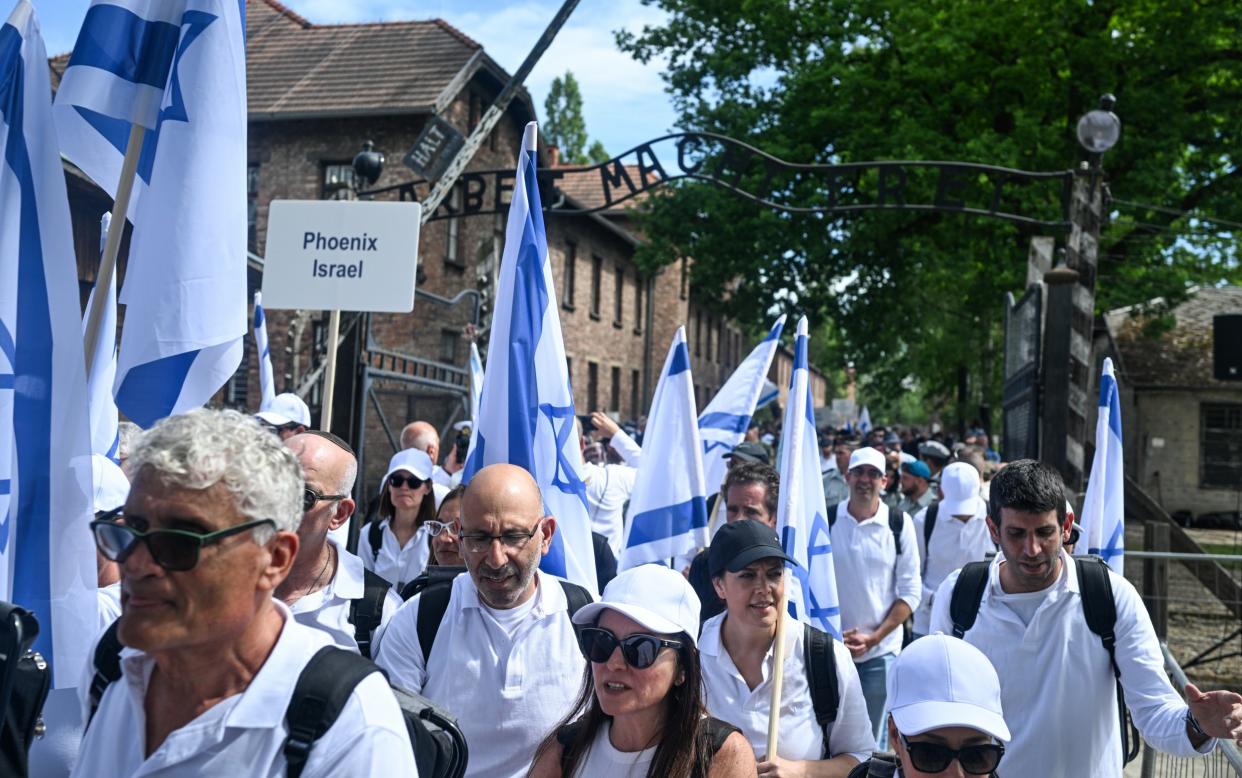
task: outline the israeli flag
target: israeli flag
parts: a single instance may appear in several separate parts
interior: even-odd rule
[[[116,330],[117,318],[116,295],[116,275],[112,274],[110,287],[102,293],[107,295],[96,339],[93,357],[88,376],[89,410],[91,429],[91,448],[93,453],[102,455],[119,465],[119,417],[112,391],[116,372]],[[105,212],[101,218],[100,250],[102,254],[111,219],[111,213]],[[91,308],[94,296],[100,291],[97,287],[92,290],[87,306],[87,313]],[[84,314],[82,321],[83,337],[86,333],[88,314]]]
[[[872,424],[868,408],[863,406],[860,413],[858,423],[858,432],[864,436],[870,433],[872,429]]]
[[[666,358],[648,415],[647,431],[630,501],[624,542],[618,566],[621,570],[652,562],[668,564],[670,559],[707,545],[709,540],[703,460],[694,394],[694,388],[684,328],[679,326]]]
[[[236,0],[95,0],[89,8],[56,98],[56,120],[63,153],[114,198],[132,122],[146,127],[128,218],[134,225],[121,301],[126,307],[114,393],[120,411],[144,428],[161,418],[201,406],[233,375],[240,361],[247,324],[246,277],[246,93],[243,6]]]
[[[820,461],[809,376],[807,319],[803,317],[798,324],[795,342],[793,370],[782,429],[783,439],[780,454],[780,500],[778,506],[777,527],[785,552],[798,563],[792,566],[788,596],[790,615],[841,639],[840,614],[827,513],[820,469]]]
[[[698,426],[703,448],[703,471],[706,483],[714,491],[722,485],[727,469],[727,461],[723,457],[732,451],[743,439],[753,414],[765,394],[766,377],[777,348],[786,317],[782,315],[774,324],[767,335],[738,366],[698,418]]]
[[[470,389],[470,410],[472,423],[477,424],[482,390],[484,379],[484,370],[477,344],[472,341],[470,345],[469,361]]]
[[[1122,424],[1118,388],[1111,358],[1105,358],[1102,367],[1097,425],[1095,454],[1088,482],[1080,523],[1083,531],[1075,551],[1101,556],[1117,574],[1124,574],[1124,481]]]
[[[275,397],[274,384],[274,375],[266,326],[265,312],[262,306],[260,291],[255,291],[254,296],[254,307],[253,330],[254,338],[259,359],[259,374],[261,398],[259,411],[268,410]]]
[[[765,407],[779,398],[779,389],[776,384],[769,380],[765,379],[763,383],[763,388],[755,409],[757,410]]]
[[[88,399],[74,249],[64,175],[51,114],[51,90],[46,53],[31,4],[20,0],[0,32],[0,213],[0,598],[31,609],[40,621],[40,632],[34,647],[51,663],[56,687],[76,686],[98,627],[95,550],[88,524],[92,517],[92,480]]]
[[[485,465],[508,462],[530,471],[542,492],[546,511],[558,523],[549,552],[542,558],[541,569],[597,592],[590,524],[579,444],[574,432],[575,410],[567,373],[566,360],[536,178],[537,124],[531,121],[525,129],[514,182],[488,350],[489,363],[462,483],[466,483]]]

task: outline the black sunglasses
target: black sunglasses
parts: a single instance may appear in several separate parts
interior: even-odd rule
[[[427,479],[421,479],[413,475],[405,476],[399,473],[395,473],[389,476],[388,483],[395,488],[399,488],[407,483],[410,489],[417,489],[427,482]]]
[[[319,494],[311,489],[304,489],[302,505],[304,513],[310,511],[319,501],[330,500],[337,501],[345,499],[348,495],[339,495]]]
[[[1005,751],[1004,746],[996,743],[968,745],[956,750],[941,744],[922,741],[911,743],[904,734],[900,736],[913,767],[921,772],[938,773],[946,770],[953,761],[957,760],[964,772],[973,775],[989,775],[996,769]]]
[[[227,537],[251,530],[265,524],[276,525],[272,519],[259,519],[209,533],[198,533],[185,530],[165,529],[142,531],[118,522],[121,511],[117,509],[90,523],[97,546],[106,559],[123,564],[141,542],[145,542],[153,560],[167,571],[188,571],[196,566],[202,548],[220,541]]]
[[[645,634],[633,634],[619,640],[611,631],[597,627],[581,629],[579,636],[580,647],[586,659],[595,663],[606,663],[619,646],[623,657],[629,666],[635,669],[646,669],[654,664],[662,647],[680,649],[683,643]]]

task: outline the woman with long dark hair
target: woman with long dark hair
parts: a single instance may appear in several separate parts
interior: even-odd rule
[[[571,712],[538,748],[530,772],[531,778],[643,778],[753,778],[757,771],[750,745],[736,728],[708,716],[702,704],[702,683],[696,639],[699,617],[699,600],[683,575],[659,565],[645,565],[622,572],[606,587],[601,601],[581,608],[572,620],[581,627],[578,640],[588,661],[581,692]]]
[[[433,466],[427,454],[419,449],[404,449],[392,457],[384,480],[381,484],[381,497],[376,520],[360,534],[358,552],[365,567],[392,583],[397,591],[423,571],[427,565],[431,551],[427,522],[435,519],[436,508],[430,480]]]

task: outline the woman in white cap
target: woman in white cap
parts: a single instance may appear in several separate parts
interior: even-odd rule
[[[716,593],[725,601],[725,612],[705,621],[699,641],[708,711],[740,728],[759,757],[758,774],[762,778],[782,778],[790,776],[842,777],[876,748],[858,675],[849,652],[842,643],[809,626],[790,622],[786,627],[777,755],[765,755],[771,706],[775,635],[784,582],[783,571],[787,557],[773,528],[752,519],[723,525],[712,540],[708,555],[708,567]]]
[[[608,584],[600,601],[582,607],[572,619],[579,626],[579,643],[588,662],[581,692],[570,714],[546,737],[536,753],[529,775],[533,778],[643,778],[754,778],[756,769],[752,751],[738,729],[708,716],[702,704],[702,682],[695,638],[699,622],[699,600],[683,575],[660,565],[644,565],[624,571]]]
[[[364,566],[390,582],[398,592],[426,568],[431,551],[428,521],[434,520],[436,513],[430,478],[433,466],[429,455],[418,449],[405,449],[393,455],[381,487],[381,498],[376,520],[366,527],[359,537],[358,555],[362,558]]]
[[[974,775],[995,775],[1005,751],[1003,744],[1011,736],[1003,716],[998,675],[986,656],[976,647],[959,639],[938,633],[913,642],[900,653],[888,677],[889,718],[887,724],[897,763],[878,755],[854,769],[849,778],[861,778],[898,775],[907,778],[946,776],[957,778]]]

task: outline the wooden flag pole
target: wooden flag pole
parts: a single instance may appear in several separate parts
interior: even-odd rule
[[[330,314],[327,338],[327,358],[324,376],[324,384],[320,429],[330,433],[333,413],[334,388],[337,363],[337,342],[339,338],[340,316],[340,309],[333,309]]]
[[[140,124],[132,124],[112,210],[113,217],[110,224],[95,284],[96,291],[88,314],[84,345],[87,376],[89,381],[98,335],[106,303],[105,294],[101,291],[110,288],[114,274],[119,247],[127,218],[133,183],[143,144],[145,128]]]
[[[785,634],[786,624],[789,620],[788,609],[788,595],[790,584],[790,569],[787,564],[783,570],[783,588],[778,609],[778,617],[773,648],[772,688],[765,760],[771,761],[777,756],[778,740],[778,733],[783,685]]]

